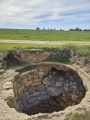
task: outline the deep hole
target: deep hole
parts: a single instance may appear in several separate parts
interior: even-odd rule
[[[51,71],[54,72],[59,71],[55,68],[52,68]]]
[[[84,98],[86,91],[83,85],[83,83],[82,81],[76,72],[69,70],[70,71],[58,70],[56,68],[52,68],[50,72],[45,76],[42,79],[42,81],[40,85],[35,86],[31,86],[25,87],[22,93],[21,94],[17,94],[16,104],[17,102],[17,104],[15,109],[20,112],[27,113],[25,114],[32,115],[40,113],[51,113],[55,111],[59,111],[63,110],[69,106],[72,106],[80,103],[83,98]],[[17,106],[19,106],[18,108],[17,110]]]

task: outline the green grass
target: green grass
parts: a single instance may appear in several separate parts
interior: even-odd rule
[[[82,45],[65,45],[51,44],[27,44],[13,43],[0,43],[0,52],[4,52],[3,53],[9,50],[19,49],[23,49],[36,48],[50,48],[55,51],[57,49],[62,49],[60,48],[65,49],[74,49],[79,55],[83,56],[90,57],[90,45],[84,45],[86,46]],[[63,57],[64,59],[64,56]]]
[[[59,48],[63,45],[53,44],[28,44],[14,43],[0,43],[0,52],[5,52],[10,50],[19,49],[26,49],[33,48],[31,49],[38,48]]]
[[[81,56],[89,57],[90,59],[90,45],[63,45],[62,48],[67,49],[72,49],[76,51],[76,53],[80,55]]]
[[[36,65],[29,65],[31,66],[27,66],[21,69],[17,70],[16,71],[20,73],[26,72],[32,70],[36,69]]]
[[[5,39],[20,40],[41,40],[50,41],[48,40],[57,41],[90,41],[90,31],[67,31],[51,30],[33,30],[17,29],[0,29],[0,39]]]
[[[76,48],[75,49],[78,54],[82,56],[86,56],[87,58],[87,55],[90,59],[90,45],[86,46],[76,46]]]
[[[57,57],[47,59],[48,62],[58,62],[66,64],[69,64],[70,62],[70,57],[69,56],[65,54],[60,54],[62,55],[56,56]]]
[[[8,60],[7,63],[6,67],[8,68],[6,69],[12,68],[16,68],[16,67],[25,65],[26,64],[18,61],[12,60]]]
[[[69,117],[65,118],[65,120],[90,120],[90,111],[86,111],[83,113],[76,113],[73,115]]]

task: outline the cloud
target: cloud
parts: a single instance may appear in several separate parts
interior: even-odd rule
[[[64,0],[63,1],[61,0],[29,0],[0,0],[0,24],[10,23],[17,24],[35,25],[41,22],[46,21],[65,20],[63,21],[72,20],[90,20],[90,0],[66,0],[68,1]]]

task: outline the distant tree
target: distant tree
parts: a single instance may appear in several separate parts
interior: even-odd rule
[[[45,28],[42,29],[45,30]]]
[[[82,29],[81,29],[77,27],[78,28],[73,29],[76,31],[82,31]]]
[[[81,29],[77,27],[78,28],[72,29],[71,27],[70,31],[82,31],[82,29]]]
[[[82,31],[90,31],[90,29],[85,29]]]
[[[85,31],[87,31],[87,29],[82,30]]]
[[[36,30],[40,30],[40,28],[38,27],[36,27]]]
[[[62,29],[59,30],[62,31]]]
[[[75,30],[71,28],[70,31],[74,31]]]

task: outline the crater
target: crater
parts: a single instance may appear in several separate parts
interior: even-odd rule
[[[79,104],[82,100],[84,97],[86,92],[83,82],[77,72],[71,68],[66,66],[66,65],[61,64],[47,63],[43,63],[39,65],[38,65],[36,69],[22,74],[18,76],[16,76],[14,81],[13,82],[13,89],[15,96],[15,97],[12,104],[11,105],[9,104],[10,107],[13,107],[19,112],[25,113],[29,115],[34,115],[40,113],[51,113],[61,111],[65,109],[69,106],[73,106]]]

